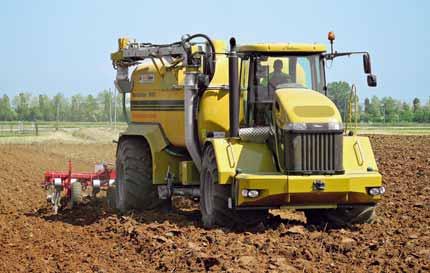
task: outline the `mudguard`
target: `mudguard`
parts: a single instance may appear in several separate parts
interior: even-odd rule
[[[177,177],[179,176],[179,162],[184,159],[180,157],[176,157],[169,154],[164,150],[169,144],[159,124],[150,124],[134,123],[130,123],[125,131],[121,133],[119,138],[119,142],[123,139],[127,137],[143,137],[148,143],[150,147],[151,151],[153,168],[153,184],[166,184],[165,178],[168,170]]]
[[[243,142],[238,139],[212,138],[208,138],[206,144],[207,145],[212,145],[214,149],[217,163],[219,184],[231,184],[237,172],[266,173],[272,173],[276,172],[276,168],[272,153],[266,144],[253,143],[249,142]]]

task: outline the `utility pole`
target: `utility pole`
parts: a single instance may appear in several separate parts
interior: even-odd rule
[[[56,131],[58,131],[59,127],[59,112],[60,104],[58,99],[57,103],[56,120]]]

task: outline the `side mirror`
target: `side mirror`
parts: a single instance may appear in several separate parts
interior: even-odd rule
[[[376,75],[370,74],[368,75],[367,76],[367,83],[369,87],[376,87],[377,85],[377,79]]]
[[[367,74],[369,74],[373,73],[371,71],[371,64],[370,55],[368,54],[364,54],[363,57],[363,62],[364,72]]]

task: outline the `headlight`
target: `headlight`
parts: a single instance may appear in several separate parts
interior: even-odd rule
[[[253,198],[255,198],[259,196],[259,191],[257,190],[249,190],[248,193],[248,197]]]
[[[341,123],[337,122],[329,122],[328,125],[328,129],[331,130],[339,130],[343,129],[343,127]]]
[[[257,190],[252,190],[244,189],[241,191],[241,195],[244,197],[255,198],[259,196],[259,191]]]
[[[289,130],[305,130],[307,127],[306,123],[289,123],[284,126],[284,129]]]
[[[327,130],[325,129],[332,130],[340,130],[344,129],[342,123],[338,122],[330,122],[328,123],[312,123],[308,124],[304,123],[287,123],[284,127],[285,130],[297,130],[297,131],[309,129],[320,130]]]
[[[248,195],[248,190],[247,189],[243,189],[241,192],[241,193],[243,197],[247,197]]]
[[[368,191],[369,195],[375,196],[377,195],[381,195],[385,193],[385,189],[382,185],[381,187],[369,188]]]

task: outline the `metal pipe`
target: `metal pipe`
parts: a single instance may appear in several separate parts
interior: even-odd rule
[[[196,140],[194,131],[196,126],[194,116],[194,100],[197,98],[198,88],[197,78],[199,73],[197,69],[187,67],[187,72],[185,73],[184,86],[184,116],[185,140],[185,144],[188,151],[196,167],[200,172],[201,168],[201,160],[200,149]]]
[[[229,66],[229,117],[230,133],[230,137],[239,137],[239,110],[240,106],[239,95],[238,66],[238,56],[235,48],[236,46],[236,42],[235,38],[231,38],[230,41]]]
[[[200,189],[197,187],[174,187],[173,190],[173,195],[180,196],[201,197],[200,196]]]

